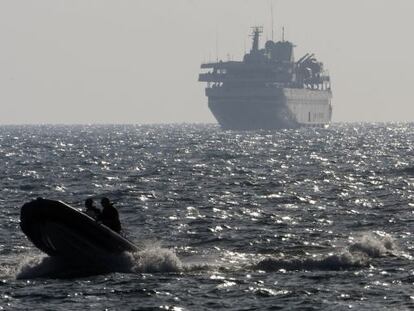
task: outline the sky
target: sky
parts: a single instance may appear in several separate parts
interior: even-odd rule
[[[197,81],[201,63],[218,58],[238,60],[251,45],[249,34],[252,26],[264,26],[261,44],[272,37],[271,7],[273,7],[274,40],[281,37],[281,28],[285,27],[285,38],[296,45],[296,59],[308,52],[314,53],[330,72],[333,91],[333,122],[414,121],[414,38],[412,34],[414,27],[414,1],[408,0],[190,0],[0,0],[0,124],[27,124],[50,123],[54,124],[127,123],[139,124],[168,123],[215,123],[214,118],[208,109],[203,84]]]

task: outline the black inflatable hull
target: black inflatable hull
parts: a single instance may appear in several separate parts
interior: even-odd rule
[[[137,247],[129,241],[107,227],[97,222],[93,219],[68,205],[60,201],[44,199],[37,199],[23,205],[21,209],[20,222],[21,229],[34,245],[42,251],[50,256],[61,257],[75,261],[89,263],[98,263],[109,256],[125,252],[133,252],[137,251]]]

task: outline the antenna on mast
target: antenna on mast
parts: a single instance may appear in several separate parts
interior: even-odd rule
[[[285,34],[285,30],[283,26],[282,29],[282,42],[286,41],[284,40]]]
[[[263,27],[261,26],[254,26],[253,28],[252,26],[253,32],[253,34],[251,35],[253,38],[253,43],[251,51],[257,52],[259,49],[259,37],[262,32],[263,34]]]
[[[270,2],[271,6],[271,40],[274,41],[274,20],[273,7],[273,3],[272,1]]]
[[[218,56],[219,58],[218,54],[219,52],[218,48],[219,50],[218,45],[218,30],[216,30],[216,60],[218,63]]]

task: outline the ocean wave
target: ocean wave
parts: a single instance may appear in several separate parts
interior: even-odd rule
[[[403,175],[407,175],[414,176],[414,166],[407,166],[407,167],[396,169],[395,170],[396,173],[399,173]]]

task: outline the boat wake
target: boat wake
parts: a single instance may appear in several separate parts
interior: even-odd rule
[[[317,256],[309,258],[293,258],[287,259],[283,257],[279,258],[275,257],[270,257],[262,260],[254,266],[256,269],[263,270],[268,272],[273,271],[287,270],[291,271],[296,270],[326,270],[335,271],[367,267],[370,265],[373,258],[380,258],[390,256],[398,256],[398,250],[395,241],[389,236],[378,237],[371,234],[365,234],[360,239],[353,243],[348,247],[338,253],[330,254],[326,256]]]
[[[370,267],[374,258],[397,257],[408,257],[399,251],[395,241],[388,235],[379,236],[372,234],[365,234],[350,245],[339,251],[326,255],[315,255],[307,258],[297,257],[286,258],[284,255],[265,258],[252,265],[253,258],[257,256],[253,254],[248,255],[229,252],[221,255],[219,260],[205,262],[206,258],[191,262],[189,261],[183,263],[173,251],[162,247],[158,245],[144,246],[140,251],[133,253],[126,252],[118,255],[111,256],[102,260],[102,264],[98,267],[85,265],[79,266],[60,258],[41,255],[27,255],[14,270],[14,274],[17,279],[50,278],[75,278],[110,273],[156,273],[197,272],[212,270],[231,271],[238,270],[260,270],[268,272],[281,271],[297,271],[302,270],[311,271],[315,270],[336,271]],[[3,270],[11,274],[12,268],[3,267]]]
[[[42,255],[32,256],[27,256],[21,261],[16,270],[15,275],[16,279],[51,278],[73,278],[90,276],[94,275],[118,272],[123,273],[156,273],[179,272],[182,268],[182,263],[173,251],[158,246],[146,247],[140,251],[133,253],[125,252],[121,254],[110,256],[102,260],[100,266],[84,264],[79,265],[57,257],[51,257]]]

